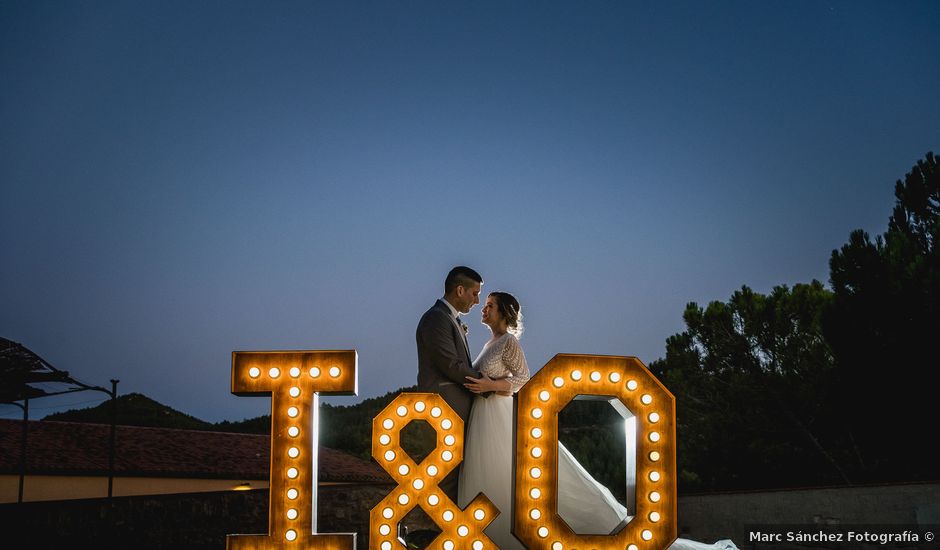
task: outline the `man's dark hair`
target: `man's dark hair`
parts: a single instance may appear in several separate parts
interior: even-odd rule
[[[455,266],[448,274],[445,280],[444,286],[445,294],[452,292],[458,286],[469,287],[473,282],[482,284],[484,279],[474,270],[465,266]]]

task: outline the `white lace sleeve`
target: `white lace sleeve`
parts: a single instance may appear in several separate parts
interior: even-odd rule
[[[515,393],[530,379],[530,375],[525,356],[523,351],[518,341],[515,336],[509,335],[506,339],[507,341],[501,353],[501,358],[504,365],[511,375],[508,379],[511,385],[511,391]]]

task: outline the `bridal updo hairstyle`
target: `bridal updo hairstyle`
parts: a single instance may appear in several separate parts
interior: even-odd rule
[[[523,318],[520,305],[517,299],[512,295],[506,292],[498,291],[494,291],[488,295],[493,297],[500,315],[507,323],[507,331],[514,335],[517,339],[520,338],[524,330],[523,323]]]

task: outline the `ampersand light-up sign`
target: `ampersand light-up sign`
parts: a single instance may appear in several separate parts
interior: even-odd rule
[[[497,548],[482,530],[497,516],[497,509],[487,497],[479,495],[462,510],[437,486],[445,476],[458,467],[463,457],[464,422],[443,399],[440,395],[429,393],[401,393],[373,420],[372,456],[397,481],[398,486],[370,511],[370,550],[398,550],[407,548],[397,536],[397,524],[417,505],[443,530],[426,548],[435,550],[473,549],[480,550]],[[416,464],[400,445],[400,431],[413,420],[426,420],[436,430],[436,446],[420,464]]]
[[[272,411],[269,521],[268,534],[248,535],[228,535],[227,550],[262,550],[313,548],[328,550],[354,550],[356,534],[318,534],[316,530],[318,451],[318,394],[355,395],[357,391],[357,355],[355,351],[278,351],[274,352],[234,352],[232,360],[232,393],[239,395],[271,395]]]
[[[513,533],[531,550],[641,550],[667,548],[677,537],[676,504],[676,478],[675,399],[636,357],[630,357],[559,354],[534,375],[519,392],[517,398],[514,521]],[[636,514],[623,530],[613,535],[584,535],[575,533],[558,514],[558,413],[578,395],[611,396],[620,400],[636,417]]]

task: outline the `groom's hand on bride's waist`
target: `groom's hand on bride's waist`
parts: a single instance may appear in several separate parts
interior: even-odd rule
[[[463,384],[468,390],[475,394],[487,397],[494,392],[495,388],[493,386],[494,380],[482,373],[478,373],[477,376],[467,376],[465,377],[467,381]]]

